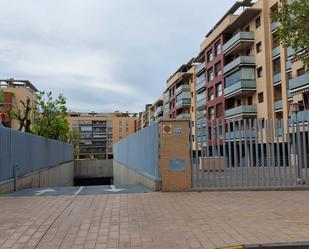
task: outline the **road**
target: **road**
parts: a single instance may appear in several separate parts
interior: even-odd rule
[[[120,186],[108,185],[103,185],[101,186],[85,186],[63,187],[40,188],[38,188],[21,190],[16,192],[7,194],[9,196],[49,196],[70,195],[94,195],[101,194],[134,193],[147,193],[152,191],[141,185]]]

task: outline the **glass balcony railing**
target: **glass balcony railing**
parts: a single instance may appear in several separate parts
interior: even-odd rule
[[[242,93],[243,90],[256,90],[256,81],[254,80],[240,80],[240,81],[232,85],[231,85],[224,89],[224,96],[228,96],[234,93],[238,92]]]
[[[251,132],[248,130],[246,130],[246,133],[244,130],[238,131],[240,130],[233,132],[226,132],[226,140],[241,139],[239,138],[244,139],[244,138],[249,139],[250,137],[255,138],[255,133],[253,131]]]
[[[279,26],[280,25],[279,22],[278,22],[275,21],[271,23],[271,29],[272,31],[276,30]]]
[[[205,78],[202,80],[197,82],[196,86],[196,90],[197,92],[204,88],[206,88],[206,79]]]
[[[179,86],[176,90],[176,95],[180,94],[182,92],[190,92],[190,85],[183,85]]]
[[[230,51],[240,43],[243,42],[254,42],[254,33],[252,32],[239,32],[224,44],[223,48],[223,52],[226,53]]]
[[[286,71],[290,71],[292,68],[292,63],[289,59],[287,62],[286,60]]]
[[[184,106],[190,106],[191,104],[191,99],[187,99],[183,98],[185,99],[181,99],[176,102],[175,106],[176,108],[180,108]]]
[[[206,106],[206,98],[206,97],[199,100],[197,100],[197,108],[199,109]]]
[[[304,121],[309,121],[309,109],[301,111],[300,110],[297,114],[297,120]],[[296,120],[296,114],[294,113],[292,113],[291,118],[292,120]]]
[[[287,50],[287,56],[290,57],[294,55],[295,51],[292,47],[288,47]]]
[[[197,74],[203,70],[205,70],[205,62],[202,63],[201,63],[197,66],[196,70]]]
[[[280,54],[280,46],[278,46],[272,49],[272,56],[273,58],[279,56]]]
[[[275,105],[275,110],[279,110],[283,108],[283,105],[282,100],[279,100],[275,101],[274,107]]]
[[[228,64],[224,67],[224,74],[225,74],[233,69],[242,65],[255,65],[255,57],[251,56],[240,56]]]
[[[230,109],[226,110],[225,112],[225,116],[228,117],[240,115],[248,115],[246,114],[252,115],[256,114],[256,106],[252,105],[243,105]]]
[[[175,117],[178,119],[190,119],[191,117],[191,115],[189,114],[184,113],[186,114],[180,114]]]
[[[295,89],[301,88],[307,86],[309,89],[309,73],[305,73],[307,74],[304,74],[295,78],[290,80],[289,83],[289,90],[292,91],[297,90]]]
[[[274,74],[273,77],[273,84],[279,84],[277,83],[281,82],[281,72]]]

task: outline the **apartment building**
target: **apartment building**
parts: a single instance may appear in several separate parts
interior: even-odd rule
[[[161,120],[163,116],[163,96],[162,96],[152,104],[148,104],[145,106],[145,110],[144,112],[140,112],[138,115],[136,123],[136,129],[137,131],[142,129],[146,127],[155,122],[157,122]]]
[[[123,113],[119,112],[109,113],[70,113],[68,117],[69,123],[71,128],[79,131],[80,135],[80,140],[78,144],[79,150],[79,158],[86,158],[109,159],[113,159],[113,144],[117,143],[121,139],[125,138],[131,134],[135,133],[136,121],[136,114]]]
[[[5,114],[6,120],[4,121],[5,125],[14,129],[19,129],[19,124],[16,119],[12,118],[12,114],[17,112],[19,110],[23,110],[23,106],[21,101],[26,103],[27,99],[30,99],[31,105],[35,105],[36,99],[36,94],[38,90],[30,81],[26,80],[16,80],[12,78],[10,79],[0,79],[0,90],[2,95],[3,103],[0,103],[0,109],[2,109]]]
[[[196,75],[197,123],[200,124],[207,120],[211,121],[222,118],[230,120],[262,119],[260,120],[285,119],[291,116],[293,103],[299,105],[299,118],[308,118],[308,69],[300,62],[292,63],[294,51],[290,48],[285,48],[280,45],[277,31],[279,23],[272,21],[270,17],[271,12],[278,10],[278,0],[260,0],[256,1],[247,0],[240,2],[236,2],[206,36],[200,47],[200,54],[196,57],[197,66]]]

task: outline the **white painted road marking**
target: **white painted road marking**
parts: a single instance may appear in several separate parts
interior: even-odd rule
[[[110,185],[111,189],[104,189],[104,191],[115,192],[119,192],[123,190],[126,190],[124,189],[117,189],[114,185]]]
[[[55,192],[57,190],[51,189],[42,189],[44,190],[35,191],[37,192],[33,195],[37,196],[41,195],[45,193],[51,192]]]
[[[82,190],[84,187],[85,186],[81,186],[74,194],[74,195],[78,195]]]

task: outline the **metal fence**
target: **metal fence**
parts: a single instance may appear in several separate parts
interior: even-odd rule
[[[309,186],[309,137],[308,128],[309,120],[298,120],[298,122],[290,120],[250,120],[244,120],[232,121],[224,120],[213,123],[209,123],[206,121],[197,123],[196,132],[196,150],[192,152],[192,182],[194,188],[257,187]]]
[[[114,145],[114,159],[118,161],[129,168],[134,170],[147,176],[149,176],[155,179],[159,179],[159,170],[158,166],[159,162],[159,123],[154,123],[149,126],[141,130],[125,139],[120,140],[117,144]]]
[[[11,129],[2,127],[0,127],[0,181],[7,180],[15,177],[14,172],[19,176],[22,176],[35,171],[58,165],[73,160],[73,149],[71,145],[58,141]]]

